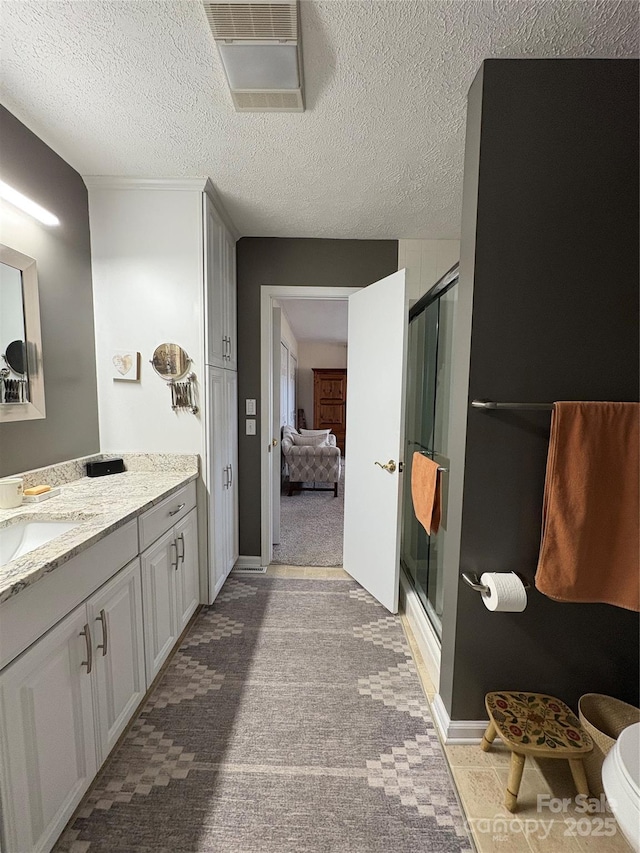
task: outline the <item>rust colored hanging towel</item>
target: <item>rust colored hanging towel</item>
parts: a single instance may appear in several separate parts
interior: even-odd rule
[[[537,589],[554,600],[571,602],[601,602],[636,611],[640,610],[640,510],[639,491],[640,404],[604,402],[557,402],[553,408],[544,497],[541,547],[535,582]]]
[[[441,518],[441,500],[440,475],[438,463],[418,452],[414,452],[412,461],[411,480],[411,488],[413,505],[416,516],[429,535],[438,531]]]

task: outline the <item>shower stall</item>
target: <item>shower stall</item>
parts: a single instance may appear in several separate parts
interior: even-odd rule
[[[444,276],[409,310],[407,401],[404,457],[407,471],[404,481],[403,508],[403,523],[401,535],[401,564],[416,593],[438,637],[441,638],[441,621],[443,609],[443,554],[447,523],[446,515],[449,460],[448,448],[453,322],[457,296],[458,268],[457,264]],[[429,536],[417,519],[412,506],[410,473],[414,453],[421,453],[436,461],[443,470],[441,474],[443,515],[439,531]]]

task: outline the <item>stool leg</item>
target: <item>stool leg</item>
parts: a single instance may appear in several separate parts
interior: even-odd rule
[[[497,733],[494,723],[490,721],[484,734],[481,743],[481,749],[486,752],[489,751]]]
[[[516,808],[518,794],[525,763],[525,756],[512,751],[510,765],[509,774],[505,799],[505,806],[510,812],[514,812]]]
[[[578,793],[589,797],[589,789],[582,759],[569,759],[569,763],[574,782]]]

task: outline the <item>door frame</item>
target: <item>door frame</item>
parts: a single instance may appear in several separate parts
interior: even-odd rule
[[[274,380],[272,359],[273,335],[272,311],[275,300],[284,301],[288,299],[322,300],[333,299],[343,301],[363,288],[361,287],[348,287],[261,285],[260,324],[261,382],[260,417],[261,464],[261,565],[266,566],[270,564],[273,554],[272,474],[271,457],[272,426],[273,420],[273,384]]]

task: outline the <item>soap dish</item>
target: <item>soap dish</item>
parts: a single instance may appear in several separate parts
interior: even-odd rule
[[[55,487],[44,493],[37,495],[23,495],[23,503],[38,503],[47,500],[61,493],[60,487]]]

